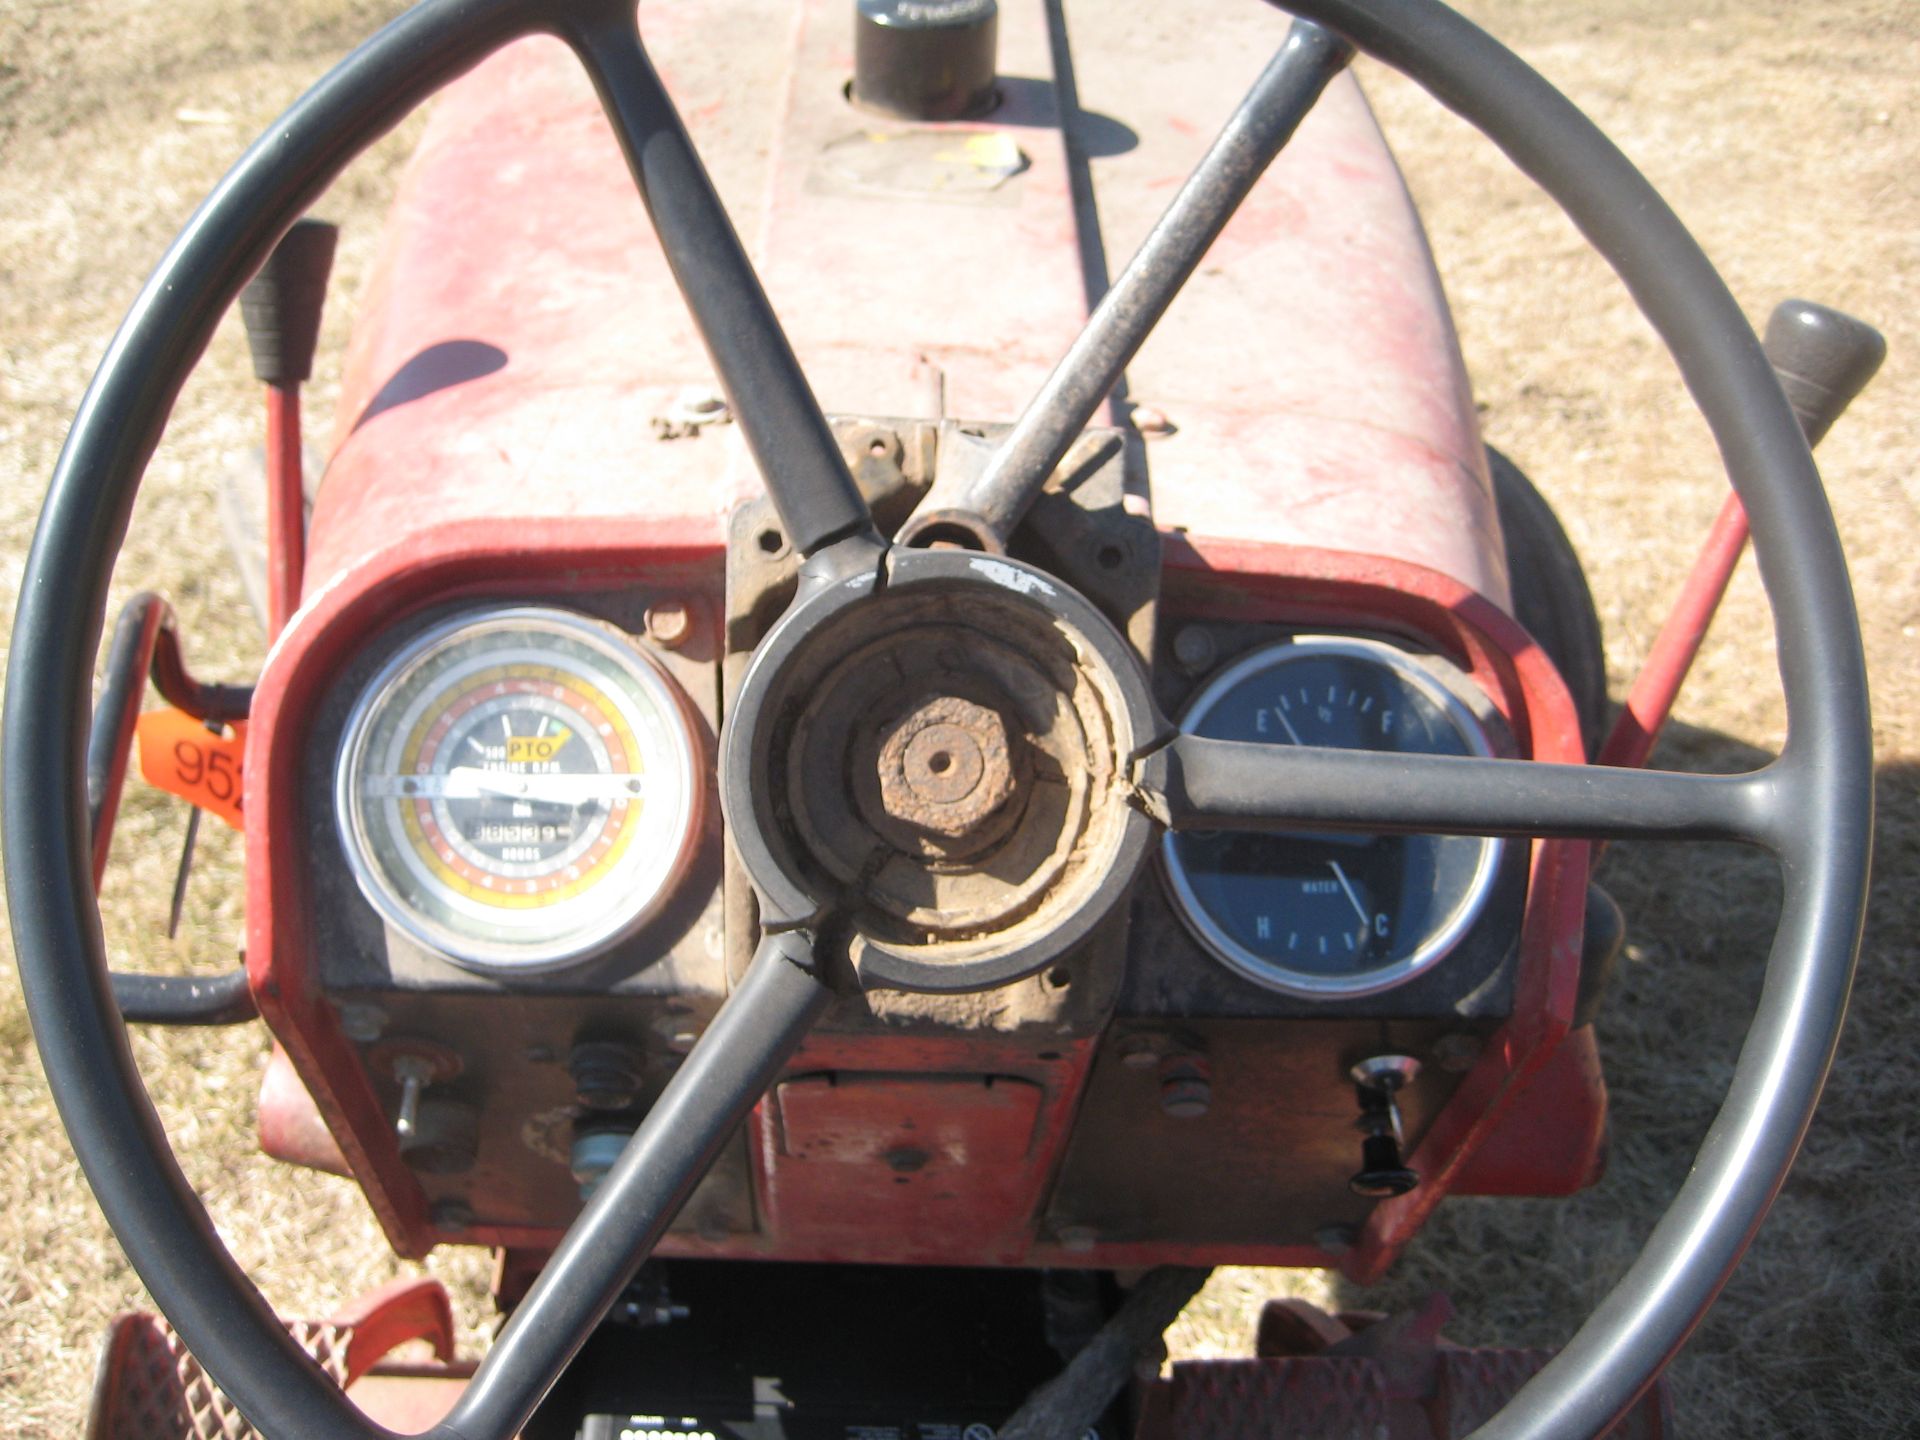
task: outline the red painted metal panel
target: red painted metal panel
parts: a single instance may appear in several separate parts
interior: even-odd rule
[[[1590,1025],[1574,1030],[1535,1073],[1505,1124],[1494,1130],[1456,1172],[1452,1188],[1455,1194],[1524,1196],[1567,1195],[1598,1182],[1604,1170],[1607,1151],[1607,1095],[1594,1031]]]
[[[1043,1093],[1039,1085],[1012,1077],[884,1073],[796,1076],[779,1084],[765,1109],[772,1124],[762,1124],[769,1228],[777,1235],[793,1230],[867,1251],[878,1236],[890,1258],[921,1263],[979,1263],[984,1257],[1016,1262],[1023,1254],[1046,1172],[1035,1163],[1034,1150]]]

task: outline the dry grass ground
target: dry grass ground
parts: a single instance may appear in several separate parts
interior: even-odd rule
[[[1848,1037],[1807,1150],[1747,1263],[1672,1371],[1687,1435],[1911,1434],[1920,1414],[1920,1125],[1920,984],[1910,963],[1920,910],[1920,429],[1920,126],[1910,105],[1920,66],[1920,15],[1907,0],[1480,0],[1468,8],[1588,108],[1691,222],[1756,321],[1788,293],[1835,303],[1880,323],[1892,346],[1886,371],[1821,454],[1862,601],[1882,776],[1874,905]],[[144,273],[223,165],[306,83],[394,6],[386,0],[187,0],[155,7],[123,0],[0,0],[0,603],[9,617],[34,514],[78,394]],[[1364,77],[1425,211],[1492,438],[1524,465],[1558,505],[1596,582],[1616,695],[1630,676],[1723,490],[1705,434],[1650,333],[1571,229],[1487,148],[1401,81],[1370,66]],[[1600,1021],[1616,1109],[1613,1169],[1600,1187],[1569,1202],[1451,1202],[1369,1305],[1390,1307],[1438,1286],[1453,1294],[1463,1340],[1562,1339],[1620,1271],[1685,1170],[1720,1094],[1756,990],[1775,899],[1768,866],[1743,853],[1619,849],[1605,874],[1633,922],[1628,960]],[[0,1423],[17,1437],[76,1435],[102,1321],[142,1296],[74,1168],[33,1055],[16,978],[0,970]],[[262,1162],[249,1133],[263,1041],[239,1031],[135,1037],[168,1132],[229,1242],[283,1311],[318,1315],[396,1269],[349,1185]],[[260,647],[209,523],[211,482],[229,457],[257,442],[255,400],[237,327],[228,328],[189,385],[144,489],[118,589],[159,588],[178,606],[197,666],[228,676],[250,672]],[[179,943],[158,938],[182,824],[177,810],[135,787],[123,814],[105,903],[117,965],[227,967],[240,922],[236,844],[209,833]],[[1738,577],[1661,761],[1719,769],[1747,766],[1784,737],[1766,610],[1750,563]],[[1285,1277],[1239,1270],[1221,1274],[1175,1335],[1184,1354],[1244,1346],[1251,1314]],[[335,293],[354,293],[406,133],[362,161],[326,208],[348,222]],[[429,1264],[476,1296],[480,1257],[451,1253]],[[329,414],[331,377],[322,374],[309,413]],[[348,307],[334,306],[326,345],[343,339]]]

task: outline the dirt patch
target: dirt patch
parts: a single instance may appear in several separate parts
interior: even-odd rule
[[[1913,1203],[1920,987],[1907,960],[1920,916],[1920,596],[1912,537],[1920,531],[1920,139],[1910,97],[1920,66],[1920,16],[1902,0],[1819,7],[1768,0],[1492,0],[1468,8],[1585,106],[1672,199],[1757,321],[1787,294],[1838,304],[1884,327],[1892,350],[1885,373],[1820,452],[1860,596],[1875,702],[1881,797],[1874,905],[1850,1028],[1806,1152],[1751,1256],[1673,1370],[1684,1433],[1711,1437],[1895,1432],[1911,1421],[1915,1337],[1920,1326],[1920,1211]],[[356,38],[398,6],[379,0],[302,0],[270,7],[206,0],[158,6],[0,1],[0,591],[7,624],[35,510],[86,378],[154,259],[239,148]],[[1458,319],[1488,433],[1555,502],[1594,579],[1616,696],[1634,671],[1724,491],[1710,441],[1652,334],[1578,235],[1489,148],[1397,78],[1366,66],[1363,76],[1420,202]],[[1450,1202],[1388,1284],[1362,1297],[1312,1275],[1296,1282],[1336,1303],[1388,1308],[1445,1287],[1459,1306],[1461,1340],[1561,1340],[1626,1264],[1687,1165],[1721,1093],[1757,986],[1777,890],[1769,866],[1741,852],[1620,848],[1604,876],[1630,915],[1633,943],[1600,1023],[1616,1114],[1614,1165],[1602,1186],[1569,1202]],[[144,1300],[76,1172],[33,1057],[12,967],[0,981],[0,1299],[0,1426],[21,1437],[77,1434],[103,1321]],[[284,1313],[319,1315],[397,1271],[352,1186],[267,1164],[254,1152],[250,1113],[265,1049],[254,1031],[135,1036],[163,1123],[228,1242]],[[137,585],[164,591],[179,609],[195,666],[224,677],[248,675],[261,659],[258,635],[208,522],[214,477],[258,438],[258,407],[237,325],[226,326],[187,388],[143,490],[115,599]],[[135,786],[123,812],[105,898],[110,953],[124,967],[225,969],[241,927],[236,838],[207,830],[180,943],[157,939],[181,835],[178,809]],[[1752,564],[1743,567],[1658,763],[1742,769],[1785,738],[1767,613]],[[409,130],[359,163],[322,208],[345,223],[336,294],[355,293]],[[1218,1277],[1175,1334],[1185,1354],[1244,1350],[1251,1314],[1284,1277],[1235,1270]],[[329,415],[348,309],[334,307],[308,412]],[[456,1252],[434,1258],[480,1316],[484,1257]]]

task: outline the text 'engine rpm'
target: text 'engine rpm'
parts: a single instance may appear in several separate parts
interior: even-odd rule
[[[1369,994],[1404,982],[1445,956],[1477,915],[1493,879],[1501,842],[1477,837],[1308,833],[1186,832],[1166,836],[1163,855],[1177,907],[1195,935],[1231,967],[1266,987],[1299,995],[1337,997]],[[1307,637],[1254,652],[1229,666],[1197,694],[1180,723],[1191,734],[1287,747],[1320,747],[1444,755],[1490,754],[1485,732],[1465,705],[1409,655],[1378,642],[1345,637]]]
[[[584,958],[630,930],[656,909],[680,871],[693,835],[698,796],[692,729],[673,683],[615,630],[566,612],[526,609],[463,617],[419,636],[367,687],[349,724],[340,769],[343,836],[363,890],[387,918],[431,948],[479,968],[528,968]]]

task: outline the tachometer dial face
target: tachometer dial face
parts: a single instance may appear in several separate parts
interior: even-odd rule
[[[467,614],[431,628],[410,642],[369,684],[355,704],[343,739],[337,774],[339,820],[348,857],[363,892],[386,919],[422,944],[472,968],[509,971],[551,967],[586,958],[639,926],[662,905],[693,848],[701,806],[695,735],[683,697],[671,679],[614,629],[565,611],[526,608]]]
[[[1162,857],[1178,911],[1196,937],[1231,967],[1265,987],[1301,996],[1344,997],[1375,993],[1405,982],[1440,960],[1472,926],[1495,879],[1501,841],[1477,837],[1311,833],[1184,832],[1165,836]],[[1180,720],[1183,731],[1207,737],[1271,744],[1449,755],[1490,755],[1486,731],[1461,699],[1410,655],[1383,643],[1350,637],[1307,637],[1257,650],[1234,663],[1205,685]]]

